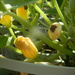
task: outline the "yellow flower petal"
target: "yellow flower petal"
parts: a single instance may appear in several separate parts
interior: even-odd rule
[[[21,50],[24,56],[29,59],[33,59],[37,57],[38,55],[38,51],[34,44],[32,42],[28,37],[26,38],[22,37],[24,36],[19,36],[19,37],[15,39],[14,43],[17,48]]]
[[[27,20],[28,16],[28,9],[26,5],[25,7],[23,6],[21,7],[16,9],[16,12],[18,16],[25,20]]]
[[[0,23],[3,25],[7,27],[10,27],[12,24],[12,17],[8,15],[3,15],[0,19]]]

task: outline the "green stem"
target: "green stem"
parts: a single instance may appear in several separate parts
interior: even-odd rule
[[[40,0],[40,4],[39,7],[42,8],[43,6],[43,4],[45,0]]]
[[[10,32],[14,39],[16,39],[16,37],[11,27],[9,28],[8,28]]]
[[[63,0],[61,7],[60,5],[60,10],[63,11],[64,9],[64,7],[67,2],[67,0]],[[53,21],[57,21],[57,20],[59,16],[57,13],[55,20]]]
[[[14,29],[18,30],[22,32],[22,30],[16,26],[14,25],[10,26]]]
[[[6,47],[20,54],[22,54],[21,50],[18,49],[12,46],[8,46]]]
[[[47,5],[51,8],[53,8],[53,5],[51,4],[52,3],[46,0]]]
[[[25,36],[27,32],[25,30],[25,25],[22,25],[22,31],[24,35]]]
[[[33,6],[44,18],[49,25],[53,24],[52,23],[42,10],[35,4]]]
[[[41,38],[38,39],[40,39],[51,47],[59,51],[68,55],[72,55],[73,56],[74,55],[75,57],[75,54],[65,48],[58,45],[49,40],[48,38],[43,35],[39,37]]]
[[[45,23],[40,20],[38,20],[43,26],[48,27]]]
[[[27,34],[25,30],[25,27],[29,28],[28,29],[32,28],[32,26],[20,17],[15,14],[11,12],[7,12],[8,15],[12,16],[22,24],[22,31],[25,36]]]
[[[56,0],[52,0],[58,13],[60,17],[63,22],[66,29],[68,30],[68,26],[64,17],[60,9]]]
[[[69,50],[67,48],[64,48],[64,47],[54,43],[49,39],[45,36],[45,34],[36,29],[36,30],[34,29],[34,32],[33,35],[36,38],[40,39],[41,40],[45,43],[56,50],[57,50],[65,54],[70,55],[70,56],[75,56],[75,53],[72,52],[72,51]],[[38,34],[36,34],[36,31]],[[37,35],[35,36],[35,34]],[[38,35],[39,34],[39,35]],[[41,35],[41,36],[40,36]]]
[[[70,41],[69,42],[69,38],[68,40],[65,35],[61,34],[60,38],[59,38],[61,42],[62,42],[64,47],[67,45],[70,47],[68,48],[72,48],[70,49],[75,50],[75,48],[74,44]]]
[[[57,53],[51,57],[46,58],[44,61],[49,61],[50,62],[58,58],[58,57],[63,53],[59,52]]]
[[[28,32],[26,32],[24,27],[20,28],[16,27],[18,26],[12,25],[12,28],[18,30],[23,33],[24,33],[25,36],[27,33]],[[24,25],[23,24],[23,26],[24,26]]]
[[[31,25],[24,20],[22,18],[11,12],[7,12],[7,14],[13,17],[17,20],[23,25],[25,25],[28,29],[31,28]]]

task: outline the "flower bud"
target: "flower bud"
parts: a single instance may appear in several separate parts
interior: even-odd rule
[[[48,31],[49,37],[53,40],[54,40],[58,39],[61,33],[62,28],[61,24],[56,22],[57,23],[53,23],[49,28]]]
[[[32,42],[28,37],[24,38],[23,36],[19,36],[19,37],[15,39],[14,43],[17,48],[22,51],[23,54],[26,58],[31,59],[35,59],[38,55],[38,51],[34,44]]]
[[[23,6],[21,7],[16,9],[16,12],[18,16],[25,20],[27,20],[28,16],[28,7],[27,6]]]
[[[12,17],[8,15],[3,15],[2,17],[1,15],[0,22],[1,24],[9,28],[10,26],[11,28],[12,22]]]

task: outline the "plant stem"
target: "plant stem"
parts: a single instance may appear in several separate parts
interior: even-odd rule
[[[21,25],[24,27],[20,28],[16,27],[18,26],[12,25],[12,28],[18,30],[24,34],[25,36],[27,33],[25,30],[24,25]]]
[[[38,20],[43,26],[48,27],[45,23],[40,20]]]
[[[75,57],[75,54],[65,48],[58,45],[49,40],[48,38],[43,35],[39,37],[41,38],[38,39],[40,39],[51,47],[59,51],[68,55],[74,55]]]
[[[25,37],[26,34],[25,27],[26,26],[22,25],[22,31]]]
[[[20,54],[22,54],[21,50],[18,49],[12,46],[8,46],[6,47]]]
[[[61,38],[59,38],[61,42],[62,42],[64,47],[67,45],[73,50],[75,50],[75,46],[74,45],[71,41],[71,39],[67,39],[66,36],[65,37],[62,33],[60,37]]]
[[[56,0],[52,0],[58,13],[60,17],[63,22],[66,29],[68,30],[68,26],[64,17],[60,9]]]
[[[34,33],[31,35],[34,36],[36,38],[40,39],[41,40],[48,45],[56,50],[57,50],[68,55],[75,56],[75,52],[74,54],[71,50],[70,52],[67,48],[64,48],[64,47],[54,43],[49,39],[44,35],[46,34],[44,34],[37,29],[35,30],[34,28]],[[37,32],[38,34],[35,33]],[[36,34],[36,37],[35,35]]]
[[[40,0],[40,4],[39,7],[42,8],[43,6],[43,4],[45,0]]]
[[[8,28],[10,32],[14,39],[16,39],[16,37],[11,27],[9,28]]]
[[[63,11],[64,9],[64,7],[67,2],[67,0],[63,0],[61,7],[60,5],[60,10]],[[56,22],[59,16],[57,13],[55,20]]]
[[[49,2],[46,0],[47,5],[51,8],[53,8],[53,4],[52,6],[51,2]]]
[[[50,62],[58,58],[58,57],[63,53],[59,52],[57,53],[51,57],[46,58],[44,61],[49,61]]]
[[[14,25],[10,26],[14,29],[21,31],[22,31],[20,28]]]
[[[15,14],[11,12],[7,12],[7,14],[12,16],[22,24],[22,31],[25,36],[26,34],[25,27],[29,28],[28,29],[32,28],[32,26],[20,17]]]
[[[49,19],[39,7],[35,4],[33,6],[44,18],[49,25],[53,24],[52,23]]]
[[[17,20],[23,25],[25,25],[28,29],[31,28],[31,25],[24,20],[22,18],[11,12],[7,12],[7,14],[13,17]]]

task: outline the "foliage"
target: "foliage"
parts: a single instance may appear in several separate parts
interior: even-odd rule
[[[14,58],[13,61],[13,62],[17,62],[18,60],[22,61],[22,60],[26,62],[34,62],[32,63],[39,62],[47,62],[51,63],[54,62],[53,65],[56,64],[58,64],[59,67],[59,63],[64,66],[75,67],[75,49],[75,10],[74,5],[75,1],[73,0],[0,0],[0,22],[2,18],[2,16],[6,15],[10,15],[13,18],[11,27],[7,27],[3,26],[1,22],[0,23],[0,51],[1,55],[6,55],[3,52],[3,49],[6,49],[7,52],[6,56],[7,55],[9,55],[8,48],[11,53],[13,58],[13,54],[15,54],[15,56],[14,56],[17,61],[14,61]],[[26,60],[27,58],[23,56],[21,50],[17,49],[14,45],[14,41],[17,37],[18,36],[22,36],[30,38],[38,50],[38,57],[34,59],[30,60],[31,59]],[[53,40],[49,36],[50,33],[48,32],[52,25],[55,24],[56,23],[57,23],[62,26],[62,30],[57,28],[55,25],[54,26],[52,31],[56,30],[55,31],[57,32],[58,31],[60,30],[60,34],[61,33],[59,37]],[[23,6],[28,8],[26,12],[25,10],[25,14],[27,12],[28,14],[27,20],[24,20],[23,18],[16,14],[16,9]],[[5,56],[6,59],[4,59],[7,61],[11,59],[12,58],[7,59],[8,57]],[[7,17],[4,21],[5,22],[9,20]],[[55,32],[54,36],[58,36],[57,35]],[[60,62],[57,62],[57,60],[60,60]],[[22,17],[23,15],[21,11]],[[12,49],[13,51],[13,52],[11,51]],[[7,67],[6,69],[8,69]]]

